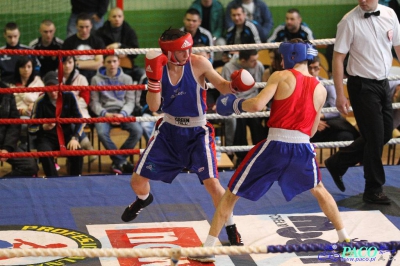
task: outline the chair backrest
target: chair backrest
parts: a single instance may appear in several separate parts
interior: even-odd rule
[[[330,68],[329,67],[328,61],[326,57],[323,53],[319,52],[318,53],[318,58],[319,56],[321,66],[327,71],[325,72],[329,72]]]
[[[37,139],[37,135],[33,134],[30,134],[28,130],[27,131],[27,151],[30,152],[35,152],[37,151],[37,147],[36,143]]]
[[[214,69],[216,70],[216,71],[221,75],[223,67],[224,66],[220,66]]]
[[[399,138],[400,136],[400,130],[399,130],[396,128],[395,128],[392,133],[393,138]]]
[[[258,51],[258,56],[259,54],[258,60],[265,66],[270,66],[272,62],[271,61],[269,54],[269,50],[267,48],[266,50],[262,50]]]
[[[349,97],[348,91],[347,84],[343,84],[343,88],[344,92],[346,98],[350,98]]]
[[[392,66],[395,66],[400,67],[400,63],[399,60],[398,60],[395,58],[393,58],[392,62]]]
[[[131,69],[133,67],[131,59],[127,56],[120,58],[120,65],[122,68],[126,68]]]
[[[319,72],[319,76],[326,79],[330,79],[328,72],[324,69],[326,68],[321,67]]]

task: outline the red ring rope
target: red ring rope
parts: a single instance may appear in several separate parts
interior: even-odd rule
[[[123,155],[140,154],[140,149],[118,150],[104,150],[100,151],[90,150],[67,150],[65,143],[61,124],[72,123],[89,123],[112,122],[136,122],[136,117],[112,118],[101,117],[95,118],[60,118],[62,107],[62,91],[94,91],[117,90],[142,90],[146,89],[146,85],[125,85],[103,86],[79,86],[63,85],[61,82],[59,85],[33,88],[1,88],[0,93],[42,92],[59,91],[59,96],[56,103],[56,111],[55,118],[36,119],[4,119],[0,120],[0,124],[33,124],[56,123],[58,139],[59,139],[60,151],[32,152],[0,153],[0,158],[42,157],[73,156],[98,155],[114,155],[119,154]],[[63,72],[62,57],[66,56],[81,55],[114,55],[114,49],[83,50],[36,50],[0,49],[0,55],[6,54],[11,55],[32,55],[57,56],[59,60],[58,75],[59,80],[63,80]]]
[[[84,86],[78,85],[80,86],[66,85],[61,84],[59,85],[48,86],[42,87],[16,88],[1,88],[0,93],[12,93],[35,92],[39,92],[62,91],[103,91],[124,90],[145,90],[147,85],[115,85],[93,86]]]
[[[62,124],[79,123],[94,123],[117,122],[135,122],[137,121],[136,117],[132,116],[130,117],[108,117],[86,118],[48,118],[26,119],[1,119],[0,121],[0,125],[5,124],[35,124],[56,123]]]
[[[0,55],[5,55],[3,54],[12,55],[33,55],[38,56],[36,55],[51,56],[56,56],[61,57],[65,56],[82,55],[114,55],[114,50],[112,49],[106,49],[84,50],[46,50],[16,49],[0,49]]]
[[[140,149],[136,149],[114,150],[67,150],[64,145],[60,151],[31,152],[22,152],[4,153],[0,153],[0,158],[10,158],[33,157],[53,157],[74,156],[98,155],[125,155],[140,154]]]

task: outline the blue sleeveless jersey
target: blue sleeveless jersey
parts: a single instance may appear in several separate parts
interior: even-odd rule
[[[214,127],[205,119],[206,107],[206,89],[201,86],[195,79],[192,70],[191,62],[189,60],[183,68],[182,75],[179,81],[175,86],[171,84],[168,73],[167,67],[164,67],[162,81],[162,94],[163,100],[162,111],[167,114],[156,123],[155,129],[151,137],[147,146],[136,165],[134,172],[149,179],[162,181],[170,184],[174,179],[183,169],[187,169],[196,174],[201,182],[209,178],[218,178],[217,163],[214,138]],[[190,121],[186,124],[181,118]],[[168,117],[169,117],[173,117],[171,122]]]
[[[183,73],[181,78],[176,85],[171,85],[167,66],[164,66],[162,80],[161,79],[163,104],[162,105],[162,111],[173,116],[178,117],[186,116],[187,117],[197,117],[205,115],[206,111],[206,91],[195,79],[192,70],[191,61],[189,60],[183,67]]]

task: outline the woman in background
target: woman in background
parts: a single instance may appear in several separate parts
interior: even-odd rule
[[[86,77],[80,74],[78,69],[76,69],[75,64],[75,60],[73,56],[68,56],[63,59],[63,82],[65,85],[80,86],[87,86],[89,85]],[[76,96],[77,102],[82,114],[83,118],[91,118],[88,111],[88,105],[90,101],[90,91],[71,91]],[[94,149],[87,135],[83,132],[80,138],[80,145],[82,149],[87,150],[92,150]],[[97,155],[90,155],[89,158],[90,162],[92,162],[99,158]]]
[[[17,61],[15,70],[14,75],[14,82],[9,86],[12,87],[18,88],[33,87],[44,87],[44,84],[40,77],[34,73],[33,68],[33,58],[26,56],[21,56]],[[41,92],[25,92],[21,93],[14,93],[16,100],[17,108],[19,111],[21,117],[28,118],[30,117],[33,105],[35,101],[38,97]]]
[[[10,88],[16,88],[39,87],[44,87],[44,84],[40,77],[34,73],[34,62],[32,58],[28,56],[22,56],[18,58],[15,68],[13,83],[10,84]],[[21,119],[30,119],[31,114],[34,103],[41,93],[42,92],[23,92],[19,93],[14,93],[15,98],[18,111]],[[27,124],[21,124],[20,142],[19,146],[23,151],[27,151],[28,147],[28,141]]]

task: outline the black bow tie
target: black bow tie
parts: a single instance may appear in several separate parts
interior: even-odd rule
[[[376,16],[380,16],[380,11],[379,10],[375,12],[366,13],[364,14],[364,18],[368,18],[373,15]]]

